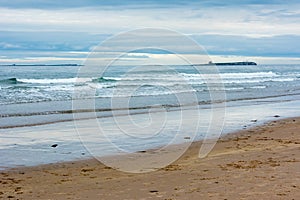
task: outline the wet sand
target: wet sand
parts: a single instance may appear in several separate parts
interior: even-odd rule
[[[125,173],[114,170],[101,164],[96,160],[87,160],[45,165],[40,166],[14,169],[7,171],[0,171],[0,199],[123,199],[209,199],[300,199],[300,118],[292,118],[278,121],[275,117],[273,121],[265,125],[242,131],[229,135],[219,140],[213,151],[205,159],[198,159],[198,153],[202,142],[195,142],[185,154],[176,162],[155,172],[140,174]]]

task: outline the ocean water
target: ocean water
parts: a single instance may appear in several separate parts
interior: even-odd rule
[[[4,169],[18,166],[28,166],[86,158],[92,156],[102,156],[119,154],[109,145],[113,144],[126,152],[132,152],[160,147],[172,143],[180,143],[187,142],[185,138],[189,138],[197,140],[204,138],[212,122],[211,104],[216,105],[215,116],[224,115],[223,102],[227,103],[222,135],[238,130],[261,124],[267,121],[274,120],[274,115],[278,115],[282,118],[300,116],[300,65],[259,65],[257,66],[218,66],[219,76],[224,88],[215,80],[215,74],[207,73],[200,73],[191,66],[171,66],[176,70],[171,71],[159,66],[150,66],[146,69],[133,70],[129,77],[124,75],[138,66],[115,66],[104,73],[102,77],[76,78],[80,66],[0,66],[0,169]],[[96,92],[92,94],[95,110],[83,110],[77,107],[75,111],[81,119],[75,127],[72,103],[72,97],[83,106],[89,101],[90,95],[74,96],[74,91],[88,91],[92,88]],[[192,132],[197,116],[196,108],[200,114],[200,120],[197,132]],[[177,97],[189,97],[189,93],[197,96],[192,101],[188,98],[182,103]],[[90,117],[93,112],[98,117],[96,123],[91,119],[84,119]],[[106,135],[99,136],[99,124]],[[160,127],[154,131],[158,127],[143,128],[152,123]],[[112,99],[117,99],[118,104],[112,105]],[[58,144],[58,148],[52,148],[51,144]],[[216,98],[216,102],[212,102],[212,94]],[[227,93],[226,98],[222,97],[223,92]],[[128,111],[132,114],[128,119]],[[167,116],[166,124],[163,123]],[[109,138],[109,143],[104,138]],[[179,137],[174,139],[175,135]]]
[[[213,80],[213,74],[201,74],[192,66],[172,66],[172,69],[176,71],[175,75],[168,70],[163,70],[163,67],[157,66],[150,66],[145,70],[136,70],[129,76],[124,76],[129,71],[136,68],[138,66],[116,66],[112,67],[105,72],[102,77],[76,78],[80,67],[78,66],[0,66],[0,128],[28,125],[49,123],[61,121],[72,120],[72,98],[75,90],[85,91],[95,87],[95,108],[99,117],[111,116],[111,109],[116,109],[120,110],[129,108],[134,112],[142,112],[146,109],[152,106],[161,105],[168,108],[175,108],[181,105],[176,96],[177,94],[192,93],[197,96],[196,104],[209,104],[211,101],[211,93],[218,94],[218,90],[225,90],[226,94],[226,98],[218,99],[221,101],[238,101],[250,99],[261,99],[271,97],[289,96],[291,98],[295,95],[300,94],[300,65],[259,65],[257,66],[218,66],[219,74],[225,88],[215,87],[211,84],[209,88],[206,81],[208,79]],[[130,103],[126,105],[111,106],[111,97],[117,98],[130,97]],[[84,95],[80,97],[84,103]]]

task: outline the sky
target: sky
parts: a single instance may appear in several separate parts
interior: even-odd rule
[[[61,1],[45,0],[41,1],[33,0],[0,0],[0,64],[71,63],[82,64],[91,50],[100,43],[117,34],[135,29],[147,28],[151,27],[172,30],[189,37],[194,40],[205,49],[213,62],[234,61],[253,61],[263,64],[300,63],[300,2],[295,0],[286,1],[282,0],[229,0],[225,1],[217,0],[188,1],[180,0],[114,0],[67,0]],[[136,59],[142,62],[155,56],[155,52],[151,52],[142,56],[136,56]],[[173,55],[164,55],[168,57],[171,61]]]

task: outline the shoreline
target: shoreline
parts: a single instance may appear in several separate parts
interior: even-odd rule
[[[92,120],[84,120],[80,127],[75,127],[74,121],[30,127],[24,127],[9,129],[0,129],[0,136],[3,147],[0,151],[2,156],[0,164],[0,170],[3,170],[16,167],[33,166],[41,165],[51,163],[63,162],[89,158],[91,157],[90,149],[84,148],[84,145],[93,145],[96,142],[99,149],[96,155],[103,156],[118,155],[118,152],[113,152],[107,149],[105,142],[101,141],[101,137],[93,134],[96,127]],[[275,119],[274,115],[281,115],[280,119],[299,116],[299,112],[293,108],[299,107],[300,101],[294,101],[270,103],[270,101],[256,104],[249,102],[243,102],[238,105],[227,105],[226,110],[226,120],[222,135],[229,134],[234,132],[266,123]],[[173,138],[172,132],[168,131],[162,136],[155,137],[145,141],[137,142],[121,133],[111,122],[111,118],[101,118],[102,129],[110,130],[108,135],[116,135],[110,139],[116,138],[116,144],[122,146],[124,143],[124,138],[127,138],[125,143],[129,145],[129,152],[142,151],[149,149],[155,149],[167,145],[169,140],[164,138]],[[193,127],[193,112],[187,111],[186,116],[190,119],[180,132],[181,137],[175,144],[188,142],[192,142],[191,140],[187,140],[183,137],[191,137],[190,127]],[[210,122],[205,117],[201,119],[201,126],[198,133],[193,141],[198,141],[204,138],[206,129]],[[170,120],[175,127],[178,120],[171,120],[179,115],[178,111],[167,112],[170,116]],[[147,114],[136,115],[138,120],[147,120]],[[203,109],[201,112],[202,116],[209,116],[209,109]],[[126,119],[119,115],[118,119],[123,123],[128,124]],[[84,134],[88,136],[84,138],[86,142],[83,146],[82,141],[79,137]],[[154,113],[154,119],[159,120],[161,116]],[[58,144],[58,148],[51,148],[53,144]]]
[[[0,189],[0,198],[8,198],[9,196],[21,199],[37,198],[42,199],[57,199],[76,198],[83,199],[87,198],[116,199],[149,197],[151,199],[163,198],[168,199],[196,199],[200,197],[214,199],[226,198],[231,199],[238,199],[242,198],[249,199],[256,197],[276,199],[300,197],[300,175],[299,171],[300,163],[300,136],[298,131],[300,127],[300,116],[286,119],[275,119],[270,122],[244,130],[225,135],[218,142],[211,153],[205,159],[198,159],[198,153],[202,141],[193,142],[191,146],[180,159],[168,166],[157,171],[143,174],[133,174],[116,171],[100,163],[94,159],[83,160],[11,169],[0,171],[2,189]]]
[[[278,116],[273,116],[274,119],[272,120],[260,122],[256,121],[252,123],[256,123],[258,124],[253,124],[250,126],[249,124],[244,126],[244,128],[239,130],[233,131],[229,133],[221,134],[220,138],[218,139],[216,144],[213,148],[217,145],[219,141],[224,141],[233,139],[244,136],[244,134],[249,133],[254,133],[258,130],[267,127],[271,124],[273,127],[273,124],[279,122],[283,122],[287,121],[294,120],[300,121],[300,116],[283,118],[284,117]],[[0,168],[0,175],[2,171],[3,172],[8,172],[17,170],[28,169],[33,169],[39,167],[45,167],[49,166],[58,165],[71,164],[79,162],[90,162],[93,160],[97,161],[101,165],[105,165],[99,161],[92,155],[91,155],[87,158],[81,158],[67,161],[63,161],[51,163],[35,165],[31,166],[9,167],[7,169],[1,170]],[[200,149],[200,145],[203,143],[204,139],[195,139],[195,141],[191,142],[190,146],[199,146],[199,151]],[[162,148],[162,146],[158,146],[156,147],[139,151],[133,153],[140,153],[151,152],[156,150]],[[178,144],[177,144],[168,145],[175,148],[181,148],[186,143],[180,143]],[[106,155],[101,157],[115,158],[113,157],[122,157],[122,155]],[[189,151],[191,147],[190,147],[186,150]],[[124,155],[130,155],[130,153],[126,154]],[[21,127],[16,127],[19,128],[23,128]],[[145,172],[148,173],[152,173],[150,172]],[[300,135],[299,133],[299,137],[300,139]],[[211,154],[210,152],[208,155]]]
[[[0,130],[27,127],[41,126],[46,125],[58,123],[70,122],[74,120],[74,114],[78,114],[91,113],[96,112],[97,119],[104,118],[108,118],[113,117],[112,112],[120,112],[117,116],[122,116],[124,112],[129,110],[134,112],[130,113],[133,115],[138,114],[143,114],[148,113],[147,109],[154,108],[160,109],[160,106],[154,105],[145,106],[139,107],[134,107],[129,109],[125,108],[114,108],[116,109],[106,108],[103,109],[97,108],[94,110],[82,110],[72,111],[71,107],[67,109],[63,108],[56,110],[51,109],[48,107],[57,107],[59,101],[45,101],[43,102],[36,102],[13,104],[0,104],[0,108],[8,107],[4,113],[0,114]],[[231,105],[236,106],[247,105],[262,104],[260,105],[266,104],[263,102],[273,103],[277,103],[299,101],[300,93],[295,93],[293,94],[276,95],[270,96],[249,98],[237,99],[233,99],[227,100],[223,102],[217,102],[213,103],[216,107],[220,104],[225,103],[227,107]],[[181,108],[188,109],[192,106],[198,106],[206,109],[208,105],[209,107],[211,102],[199,102],[194,104],[184,105],[164,105],[164,107],[172,111],[175,111]],[[37,107],[40,104],[49,104],[49,105],[37,112],[27,111],[26,110],[30,110],[36,103]],[[24,111],[17,111],[21,113],[16,113],[16,111],[10,111],[15,110],[14,105],[17,105],[17,107],[27,105],[25,106],[30,106]],[[21,118],[27,119],[28,117],[33,119],[31,121],[36,121],[33,123],[25,120],[17,121]],[[72,104],[72,99],[64,101],[65,105]],[[42,115],[45,120],[39,121],[39,120]],[[91,118],[82,118],[78,120],[87,120]],[[16,121],[12,126],[11,121]]]

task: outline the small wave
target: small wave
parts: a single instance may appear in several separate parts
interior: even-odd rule
[[[38,84],[74,84],[92,82],[102,83],[105,82],[113,82],[118,81],[113,79],[103,77],[99,78],[81,78],[73,77],[75,78],[70,78],[52,79],[18,79],[14,78],[14,80],[12,79],[11,81],[15,81],[17,83]]]
[[[280,76],[275,73],[270,71],[268,72],[260,72],[250,73],[252,72],[247,73],[241,72],[243,73],[229,73],[211,74],[193,74],[181,73],[182,76],[187,77],[190,79],[195,79],[202,78],[209,79],[214,78],[214,79],[219,77],[223,79],[228,79],[245,78],[269,78],[276,77]]]
[[[6,79],[0,80],[0,83],[5,84],[16,84],[21,82],[16,79],[18,78],[8,78],[10,79]]]
[[[263,89],[268,87],[266,86],[253,86],[249,88],[253,89]]]
[[[240,78],[269,78],[276,77],[280,76],[275,73],[270,71],[268,72],[263,72],[247,73],[225,73],[221,74],[221,76],[223,79]]]
[[[92,82],[96,82],[100,83],[107,82],[116,82],[117,80],[113,78],[110,78],[102,77],[100,78],[92,79]]]
[[[19,85],[15,84],[10,86],[9,86],[4,89],[16,90],[20,90],[35,89],[39,89],[35,87],[32,87],[24,85]]]
[[[206,89],[197,90],[198,92],[202,92],[202,91],[206,92],[217,91],[234,91],[243,90],[246,88],[242,87],[223,87],[225,88],[219,87],[212,87],[208,89],[204,88]]]

